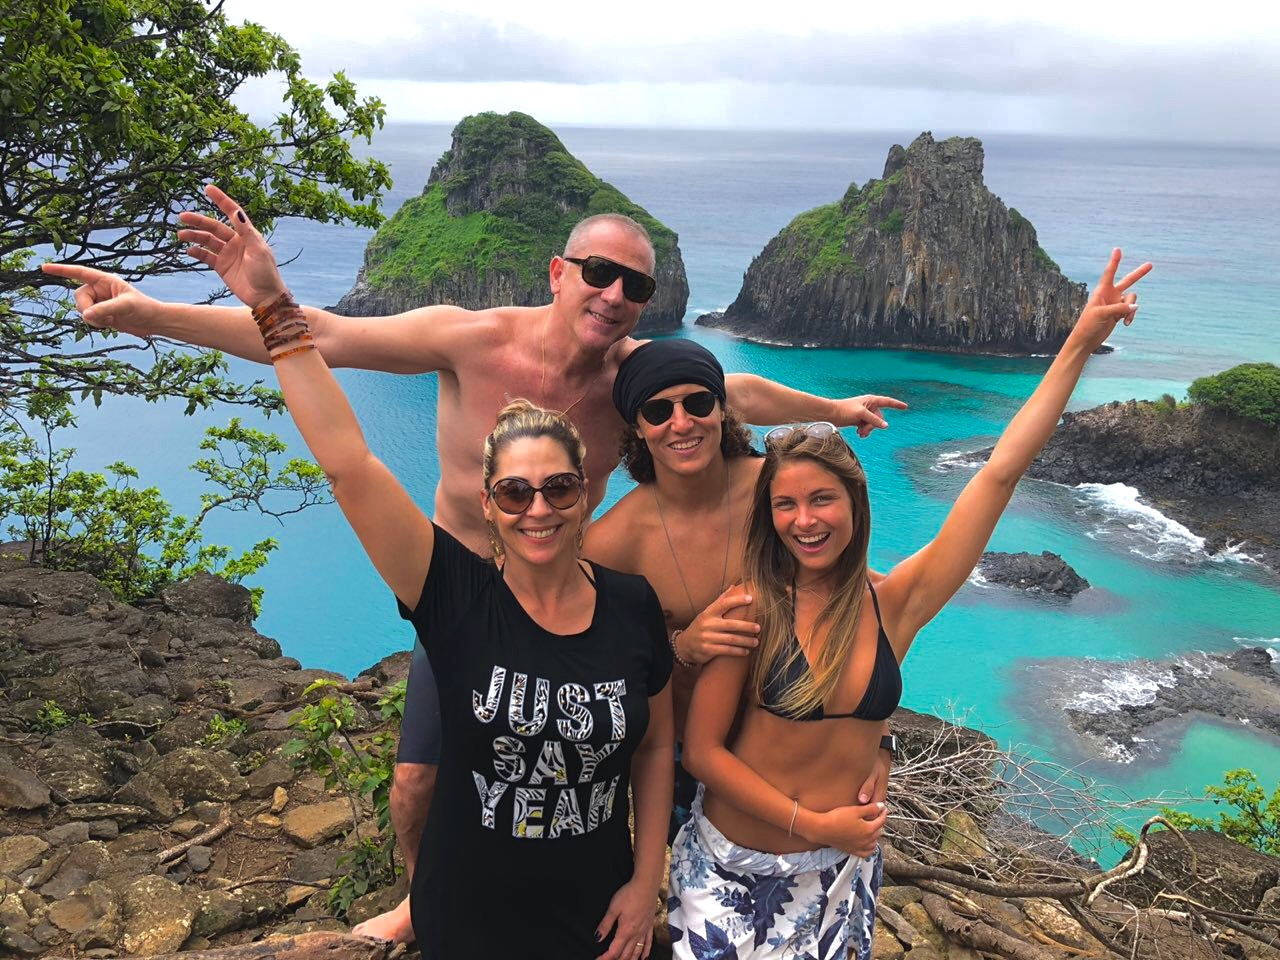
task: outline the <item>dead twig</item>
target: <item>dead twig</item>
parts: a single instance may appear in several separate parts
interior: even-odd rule
[[[220,818],[217,824],[185,841],[164,850],[159,853],[154,863],[154,868],[160,868],[180,856],[192,847],[209,843],[219,838],[230,830],[232,824],[229,806],[224,805]]]

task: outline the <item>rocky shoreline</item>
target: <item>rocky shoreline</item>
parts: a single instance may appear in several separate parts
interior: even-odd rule
[[[0,570],[0,956],[92,958],[183,955],[208,960],[386,960],[390,946],[347,936],[349,926],[402,898],[405,881],[357,897],[342,920],[329,904],[329,889],[344,869],[338,859],[377,829],[370,810],[327,788],[322,776],[296,768],[280,751],[298,733],[289,723],[308,702],[307,687],[319,679],[334,682],[325,692],[351,700],[351,742],[362,743],[384,727],[376,708],[388,685],[407,673],[408,653],[394,654],[352,681],[327,671],[305,668],[252,628],[248,591],[207,576],[166,589],[159,600],[137,607],[118,602],[91,576],[9,564]],[[874,943],[877,960],[975,960],[983,945],[1002,944],[993,955],[1044,960],[1102,954],[1104,943],[1136,908],[1152,929],[1126,955],[1152,960],[1203,956],[1178,925],[1158,917],[1148,897],[1132,908],[1105,895],[1085,914],[1066,903],[1102,876],[1048,835],[1010,845],[990,778],[997,749],[986,735],[901,710],[891,721],[905,744],[902,765],[885,847],[886,876]],[[1212,863],[1236,870],[1249,910],[1276,896],[1275,859],[1244,852]],[[1280,960],[1280,954],[1246,940],[1236,956]],[[997,862],[1022,884],[1003,894]],[[665,956],[663,914],[658,912],[655,957]],[[1057,852],[1019,867],[1034,848]]]
[[[1102,744],[1110,753],[1131,758],[1141,756],[1150,746],[1148,735],[1154,726],[1195,713],[1226,720],[1280,737],[1280,675],[1268,651],[1263,648],[1247,648],[1225,654],[1195,655],[1165,662],[1122,662],[1099,666],[1094,676],[1101,685],[1107,685],[1106,667],[1112,667],[1117,675],[1155,678],[1144,686],[1136,702],[1112,703],[1109,709],[1085,709],[1069,707],[1064,710],[1076,732]]]
[[[1210,554],[1233,548],[1262,562],[1273,572],[1280,572],[1280,431],[1262,424],[1196,406],[1178,407],[1132,400],[1067,414],[1027,475],[1067,485],[1124,483],[1135,488],[1158,509],[1204,539]]]

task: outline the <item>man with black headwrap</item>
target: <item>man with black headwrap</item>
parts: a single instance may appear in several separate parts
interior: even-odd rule
[[[755,647],[758,624],[730,616],[751,600],[740,584],[745,526],[762,460],[751,444],[751,436],[729,405],[726,377],[718,360],[707,349],[688,339],[666,339],[638,345],[620,364],[613,386],[614,407],[626,423],[621,444],[622,459],[638,485],[589,528],[583,554],[607,567],[643,575],[655,589],[663,607],[676,666],[672,678],[677,737],[681,738],[692,688],[700,665],[719,655],[748,656]],[[697,785],[678,763],[671,829],[672,836],[688,814]],[[881,750],[879,767],[860,791],[865,803],[884,798],[891,757]],[[888,398],[874,398],[890,408],[906,406]]]

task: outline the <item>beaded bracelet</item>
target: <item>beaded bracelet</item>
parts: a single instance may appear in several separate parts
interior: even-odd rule
[[[670,636],[669,641],[674,659],[680,665],[687,668],[692,668],[696,667],[696,663],[686,660],[680,655],[677,644],[677,638],[683,632],[683,628],[675,630]]]

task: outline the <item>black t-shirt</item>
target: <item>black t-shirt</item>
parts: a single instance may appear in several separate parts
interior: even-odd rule
[[[443,744],[437,781],[412,886],[412,920],[424,960],[500,957],[594,958],[608,946],[595,942],[595,930],[616,890],[631,879],[633,864],[628,818],[630,760],[649,723],[648,700],[666,685],[672,667],[661,606],[646,580],[593,565],[596,597],[592,624],[580,634],[558,636],[543,629],[524,611],[493,564],[480,559],[437,525],[434,552],[421,598],[413,612],[400,604],[401,615],[412,622],[429,657],[439,688]]]

